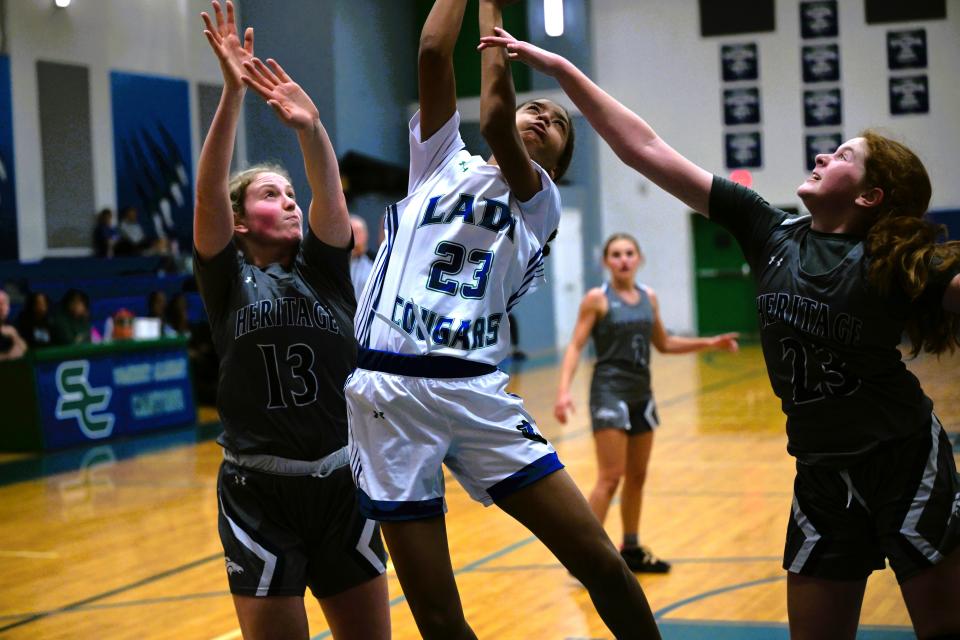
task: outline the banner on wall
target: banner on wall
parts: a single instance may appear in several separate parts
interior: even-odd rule
[[[800,10],[801,37],[804,39],[830,37],[836,37],[838,33],[838,25],[837,4],[835,0],[818,0],[814,1],[801,3]]]
[[[925,28],[901,31],[887,31],[887,46],[888,68],[892,70],[922,68],[927,68],[927,45]]]
[[[113,354],[106,356],[37,363],[36,378],[44,447],[54,449],[86,443],[101,441],[175,425],[190,424],[196,419],[188,358],[185,349]]]
[[[756,80],[759,76],[758,52],[756,43],[721,45],[721,54],[722,80],[726,82],[744,80]]]
[[[806,167],[809,172],[814,169],[816,161],[816,156],[820,154],[833,154],[843,141],[841,132],[825,133],[809,134],[805,136],[806,162]]]
[[[840,77],[840,57],[839,44],[803,45],[801,57],[803,82],[810,83],[833,81],[838,81]]]
[[[10,61],[8,56],[0,54],[0,230],[0,260],[15,260],[19,258],[17,229],[18,225],[15,189],[14,168],[13,113],[11,87]]]
[[[842,121],[842,113],[841,94],[839,88],[804,91],[803,103],[804,107],[804,126],[831,126],[840,125]]]
[[[111,91],[118,209],[134,205],[139,211],[141,224],[151,238],[164,238],[186,250],[191,246],[193,198],[190,132],[189,87],[185,80],[111,71]]]
[[[929,93],[927,75],[922,75],[902,77],[890,77],[889,82],[890,110],[892,115],[920,114],[929,112]]]
[[[762,148],[760,131],[725,134],[725,149],[726,167],[731,169],[740,168],[758,168],[762,166]]]
[[[760,123],[760,102],[759,89],[755,87],[746,88],[724,89],[723,93],[724,125],[755,124]]]

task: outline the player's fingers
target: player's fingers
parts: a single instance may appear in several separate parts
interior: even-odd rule
[[[504,29],[501,27],[494,27],[494,30],[497,35],[511,40],[515,40],[517,39]]]
[[[200,15],[204,23],[205,28],[212,33],[216,31],[216,30],[211,20],[210,15],[203,11]]]
[[[236,32],[236,24],[234,6],[232,0],[226,0],[226,22],[228,29],[230,29],[234,32]]]
[[[241,76],[241,80],[249,87],[265,99],[269,99],[272,95],[272,88],[260,82],[253,76],[249,75],[249,69],[248,73]]]
[[[291,82],[291,79],[278,62],[272,58],[268,58],[267,62],[278,79],[283,82]]]
[[[222,30],[224,26],[225,21],[222,9],[218,0],[212,0],[212,4],[216,20],[217,32],[222,35]]]
[[[265,82],[274,86],[280,84],[280,80],[276,76],[260,59],[255,57],[252,61],[258,72]]]
[[[204,34],[207,38],[211,46],[214,50],[218,57],[222,57],[220,49],[220,44],[215,35],[209,31],[205,29]]]

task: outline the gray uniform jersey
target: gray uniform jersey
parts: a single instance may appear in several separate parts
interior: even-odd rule
[[[597,354],[597,360],[591,384],[591,398],[595,399],[600,395],[612,393],[627,399],[643,399],[651,396],[651,388],[649,363],[651,336],[654,319],[654,310],[649,297],[643,287],[637,287],[641,299],[635,304],[629,304],[620,298],[608,284],[604,284],[603,289],[608,302],[608,312],[596,322],[592,331],[592,337]]]
[[[912,302],[901,289],[881,295],[868,280],[869,260],[863,242],[855,242],[840,262],[824,273],[811,273],[802,259],[806,247],[832,237],[812,230],[810,216],[794,218],[768,204],[755,192],[715,176],[710,196],[710,218],[728,229],[737,239],[750,265],[758,286],[757,305],[763,353],[771,383],[787,417],[788,451],[804,463],[843,467],[884,443],[912,436],[929,429],[932,401],[924,394],[916,377],[906,368],[898,348]],[[952,272],[928,284],[926,294],[941,299]]]
[[[356,351],[352,319],[356,305],[349,269],[350,250],[331,247],[322,242],[308,229],[291,269],[287,270],[277,263],[262,269],[246,261],[232,241],[221,253],[209,260],[195,259],[195,271],[213,335],[214,344],[221,359],[217,403],[224,431],[218,442],[235,453],[267,454],[299,460],[316,460],[346,444],[346,408],[342,385],[356,364]]]

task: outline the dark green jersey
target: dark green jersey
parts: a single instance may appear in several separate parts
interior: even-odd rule
[[[350,250],[334,248],[323,243],[308,229],[290,271],[275,263],[263,269],[247,262],[232,241],[220,254],[207,261],[195,258],[195,271],[220,361],[217,405],[225,431],[218,442],[235,453],[259,453],[303,460],[315,460],[347,444],[346,409],[342,386],[357,362],[352,318],[356,305],[349,272]]]
[[[810,216],[790,218],[750,190],[715,176],[710,196],[710,218],[727,228],[737,239],[749,263],[758,286],[757,305],[764,357],[771,383],[787,417],[788,451],[800,460],[812,464],[846,465],[880,443],[912,435],[929,424],[933,402],[924,394],[916,377],[905,368],[898,347],[911,303],[905,294],[897,290],[884,297],[867,283],[868,260],[862,241],[810,231]],[[835,264],[822,264],[835,254]]]
[[[597,354],[597,359],[591,385],[591,397],[607,392],[626,394],[631,398],[640,399],[651,396],[649,359],[654,312],[649,296],[643,287],[637,287],[640,296],[637,304],[629,304],[618,296],[611,286],[604,284],[603,288],[608,304],[608,312],[596,321],[591,334]]]

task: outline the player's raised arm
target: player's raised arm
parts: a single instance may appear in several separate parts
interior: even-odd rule
[[[563,57],[516,39],[501,28],[495,28],[495,36],[482,35],[479,49],[499,48],[505,50],[509,59],[522,61],[537,70],[557,79],[561,87],[591,124],[610,146],[621,160],[698,212],[707,215],[712,175],[683,156],[663,141],[645,121],[599,87],[575,66]]]
[[[521,134],[517,127],[515,90],[509,62],[505,50],[491,46],[481,52],[481,85],[480,118],[481,132],[489,145],[505,179],[520,202],[528,200],[541,190],[541,181],[521,138]],[[479,22],[481,34],[492,34],[495,28],[502,28],[502,7],[516,0],[480,0]]]
[[[327,133],[321,122],[318,110],[309,96],[285,71],[274,59],[267,59],[267,66],[258,58],[245,62],[243,81],[257,92],[273,109],[282,122],[296,131],[303,157],[306,173],[312,192],[309,214],[310,228],[319,239],[332,246],[344,248],[350,243],[352,232],[335,153]]]
[[[236,130],[240,115],[245,88],[241,78],[243,74],[242,64],[253,57],[253,28],[246,28],[243,41],[239,39],[232,2],[227,0],[225,13],[218,1],[214,0],[212,4],[215,16],[215,23],[206,12],[201,14],[205,27],[204,33],[220,63],[224,84],[220,101],[203,145],[199,158],[194,223],[194,243],[201,258],[213,257],[226,247],[233,237],[234,223],[229,193],[228,180]]]
[[[422,29],[418,54],[418,71],[421,143],[430,138],[456,112],[456,91],[453,61],[453,51],[462,26],[467,0],[436,0]]]

